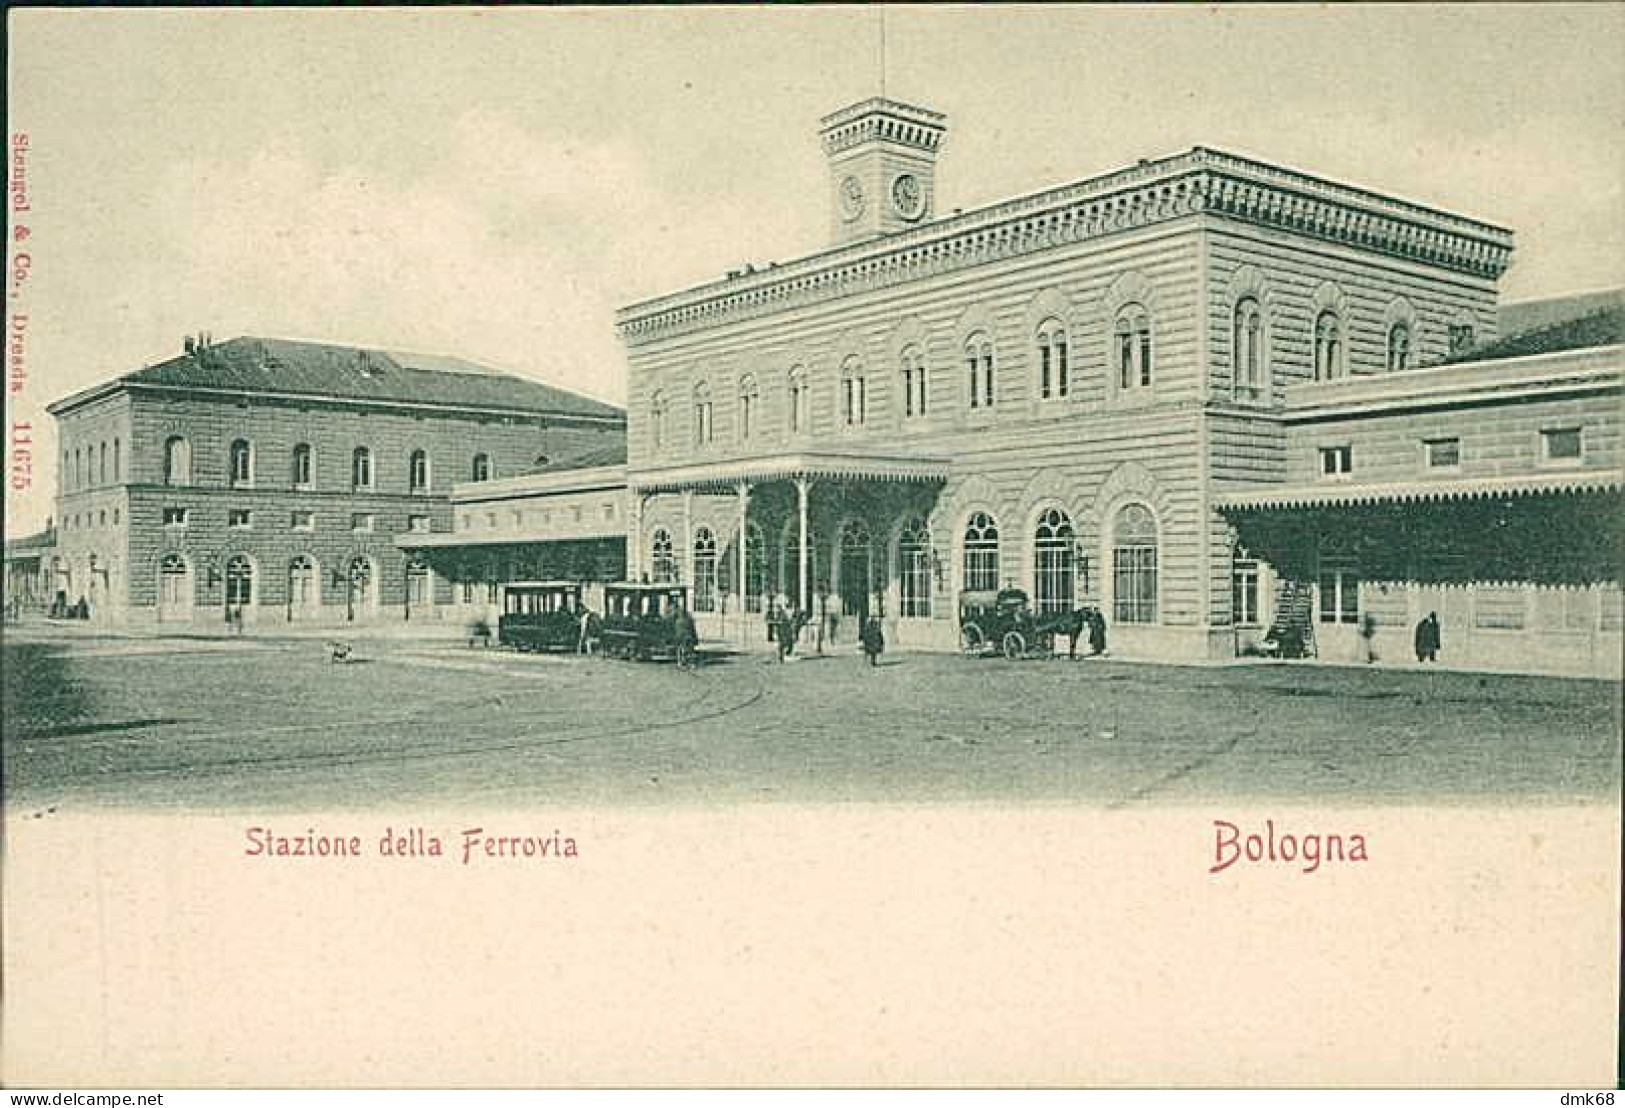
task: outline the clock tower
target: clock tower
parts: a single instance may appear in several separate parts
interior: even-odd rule
[[[901,231],[932,218],[935,198],[934,163],[945,131],[945,118],[942,114],[886,98],[870,98],[824,117],[821,124],[821,136],[829,166],[832,209],[832,241],[838,245]]]

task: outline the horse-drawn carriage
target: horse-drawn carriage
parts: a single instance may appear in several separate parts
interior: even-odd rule
[[[605,586],[605,611],[599,633],[603,654],[637,661],[666,656],[684,663],[694,646],[694,625],[688,610],[686,586],[669,584],[619,583]]]
[[[579,626],[582,609],[582,586],[576,582],[560,581],[511,582],[503,586],[503,610],[498,620],[498,643],[522,651],[575,650],[579,640]]]
[[[964,591],[960,598],[960,638],[962,649],[968,654],[1002,653],[1007,659],[1014,660],[1030,657],[1047,657],[1054,653],[1056,635],[1065,635],[1072,643],[1088,625],[1094,610],[1082,607],[1060,612],[1039,613],[1032,610],[1027,592],[1020,589]]]

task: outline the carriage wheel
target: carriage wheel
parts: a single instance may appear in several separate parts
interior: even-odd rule
[[[1002,640],[1002,648],[1004,656],[1010,660],[1017,660],[1023,657],[1026,651],[1026,642],[1022,635],[1015,631],[1009,631]]]
[[[984,637],[979,627],[972,623],[963,627],[961,631],[961,646],[963,651],[967,653],[980,653],[986,645]]]

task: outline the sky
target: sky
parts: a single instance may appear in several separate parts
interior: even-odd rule
[[[975,207],[1201,144],[1253,156],[1508,226],[1518,235],[1503,300],[1625,286],[1625,5],[1418,5],[465,9],[11,10],[8,93],[14,179],[17,135],[26,134],[26,212],[12,212],[7,247],[30,254],[27,279],[8,278],[10,315],[24,314],[21,392],[10,396],[9,419],[34,427],[32,487],[7,495],[8,536],[44,525],[56,486],[48,402],[178,353],[186,333],[277,335],[457,355],[618,403],[625,398],[625,357],[612,325],[616,308],[718,277],[746,262],[790,259],[826,246],[829,222],[819,118],[878,92],[947,113],[949,132],[937,167],[938,211]]]

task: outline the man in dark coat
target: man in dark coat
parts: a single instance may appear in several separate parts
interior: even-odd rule
[[[1104,654],[1107,648],[1106,631],[1106,623],[1103,613],[1098,609],[1091,609],[1089,613],[1089,638],[1091,654],[1096,656]]]
[[[1415,633],[1415,649],[1419,662],[1436,662],[1438,653],[1441,648],[1441,631],[1437,614],[1431,611],[1425,618],[1418,623]]]
[[[863,650],[872,666],[878,664],[877,658],[884,650],[884,639],[882,625],[878,615],[870,615],[864,623],[861,632],[861,639]]]
[[[672,635],[677,664],[682,668],[687,668],[693,664],[698,641],[697,629],[692,616],[685,607],[678,606],[673,609],[672,620]]]

